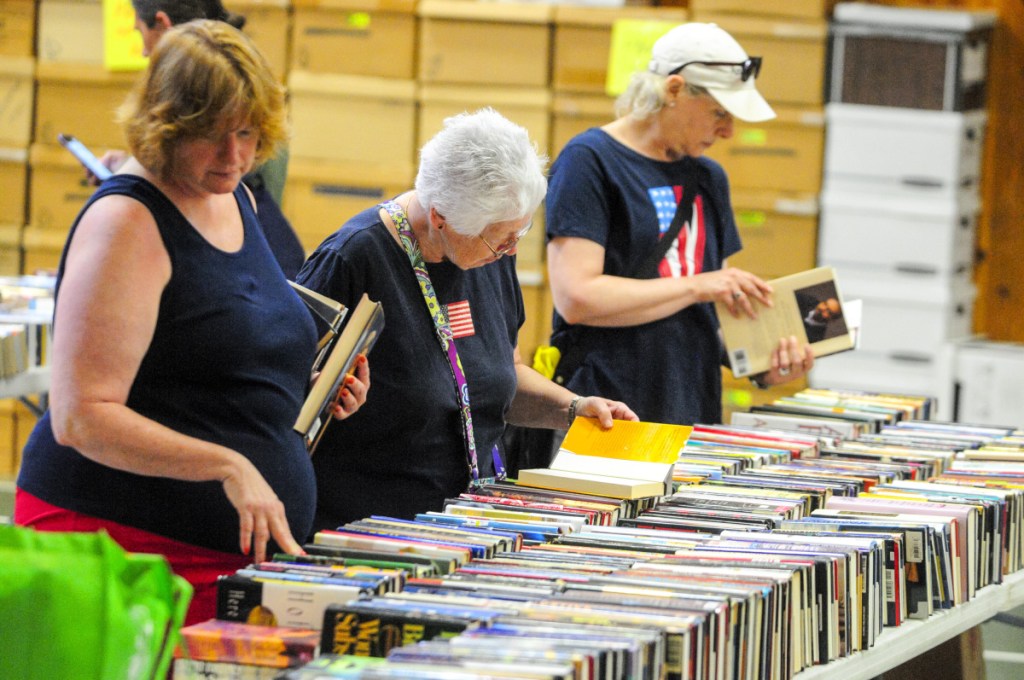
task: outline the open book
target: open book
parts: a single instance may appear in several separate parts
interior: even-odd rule
[[[743,315],[739,318],[733,317],[722,303],[715,302],[732,372],[737,378],[760,373],[770,369],[772,353],[782,337],[794,336],[810,345],[816,358],[854,348],[854,342],[834,269],[830,267],[820,267],[769,281],[773,289],[773,307],[763,307],[752,301],[759,318],[753,319]]]
[[[312,455],[332,417],[330,411],[340,387],[346,376],[353,372],[355,359],[360,355],[368,354],[384,326],[384,314],[382,304],[371,301],[365,293],[349,317],[347,322],[331,346],[330,351],[320,369],[320,374],[313,385],[301,409],[293,429],[303,434],[308,449]]]
[[[602,430],[596,419],[577,417],[549,468],[533,468],[520,470],[516,478],[519,485],[629,499],[666,495],[670,492],[673,466],[693,427],[644,422],[615,421],[612,430]]]

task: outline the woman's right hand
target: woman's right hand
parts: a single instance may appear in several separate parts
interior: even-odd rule
[[[752,301],[756,301],[767,307],[772,307],[772,289],[769,284],[752,273],[733,267],[727,267],[720,270],[699,274],[694,277],[694,282],[698,284],[698,297],[701,302],[718,302],[723,304],[733,316],[738,318],[742,313],[752,318],[758,318]]]
[[[286,517],[284,505],[260,473],[248,459],[236,453],[237,460],[229,473],[222,481],[225,493],[240,516],[240,546],[242,553],[248,555],[253,550],[255,563],[265,561],[267,544],[272,537],[286,553],[296,555],[306,554],[292,536]]]

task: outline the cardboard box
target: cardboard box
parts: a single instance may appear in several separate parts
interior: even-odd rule
[[[966,191],[955,197],[927,197],[886,195],[868,191],[853,191],[831,188],[822,193],[820,258],[836,265],[847,264],[868,265],[911,273],[952,275],[970,270],[973,262],[975,232],[980,206],[976,192]]]
[[[517,271],[522,284],[523,279],[532,280],[537,276],[543,281],[546,270],[546,235],[545,208],[543,203],[534,214],[531,228],[523,238],[517,243],[516,252]]]
[[[617,19],[634,19],[683,23],[688,19],[685,8],[672,7],[598,7],[567,5],[556,5],[554,9],[554,32],[552,85],[556,91],[601,94],[605,92],[612,25]]]
[[[871,6],[866,3],[841,3],[837,8],[831,28],[831,57],[828,101],[869,105],[903,107],[941,111],[965,111],[985,108],[988,58],[996,12],[938,11],[929,12],[911,8]]]
[[[560,151],[572,138],[590,128],[605,125],[615,119],[615,99],[602,94],[569,94],[555,92],[552,103],[551,142],[549,154],[553,161]]]
[[[0,276],[18,276],[21,272],[21,236],[22,228],[21,224],[0,224]]]
[[[35,52],[36,0],[0,0],[0,56],[33,56]]]
[[[18,456],[16,451],[17,441],[17,433],[15,417],[15,407],[16,399],[0,399],[0,477],[7,478],[13,478],[17,471]]]
[[[743,245],[742,251],[728,258],[728,264],[751,272],[765,279],[772,279],[815,268],[818,218],[817,200],[814,195],[790,194],[770,191],[736,190],[731,193],[734,215]]]
[[[817,192],[821,189],[825,138],[823,110],[780,105],[775,107],[777,119],[760,123],[735,122],[733,137],[726,139],[720,139],[708,150],[707,155],[723,164],[732,187],[799,192]]]
[[[378,203],[396,196],[412,188],[414,176],[410,167],[400,174],[385,166],[360,163],[325,162],[293,156],[289,159],[288,172],[282,208],[308,253],[312,252],[324,239],[343,225],[349,218]]]
[[[720,12],[775,17],[782,17],[804,19],[828,19],[833,7],[838,0],[760,0],[756,2],[749,0],[690,0],[689,6],[692,12],[699,13]]]
[[[980,172],[986,114],[980,111],[966,113],[931,111],[846,104],[828,104],[826,110],[825,185],[830,187],[877,192],[935,197],[957,195],[966,187],[976,187]]]
[[[444,118],[464,112],[472,112],[489,105],[507,118],[527,129],[531,138],[542,152],[548,148],[549,138],[551,95],[547,88],[525,88],[477,86],[466,85],[458,86],[430,85],[425,83],[419,89],[419,101],[418,148],[442,129]]]
[[[416,151],[416,85],[415,81],[312,73],[293,71],[290,76],[292,135],[290,152],[294,157],[375,164],[389,164],[392,176],[408,176],[413,168]]]
[[[695,21],[716,23],[731,34],[749,55],[763,57],[761,73],[757,78],[757,88],[771,105],[786,104],[819,106],[823,103],[828,24],[821,20],[774,19],[761,17],[695,11],[692,16]]]
[[[469,2],[461,0],[422,0],[417,11],[421,19],[418,67],[419,79],[426,83],[507,85],[547,87],[549,83],[551,44],[550,28],[552,8],[545,4]]]
[[[756,387],[746,378],[735,378],[728,368],[722,367],[722,409],[723,413],[722,422],[729,423],[732,412],[740,412],[749,410],[753,406],[764,405],[780,398],[790,396],[807,387],[807,381],[803,378],[779,385],[763,389]]]
[[[542,276],[521,276],[520,281],[523,295],[525,311],[525,322],[519,333],[518,340],[520,353],[523,360],[527,365],[532,366],[534,353],[539,345],[548,344],[550,337],[553,305],[549,288],[546,283],[546,278]]]
[[[817,360],[809,375],[809,382],[812,387],[846,389],[930,396],[937,399],[937,409],[933,418],[939,420],[951,420],[953,416],[954,392],[954,345],[946,342],[939,353],[929,357],[882,353],[860,350],[840,353]]]
[[[27,204],[28,150],[24,148],[8,148],[0,147],[0,223],[4,223],[21,225],[25,223]]]
[[[33,74],[35,70],[35,60],[30,57],[0,56],[0,145],[26,147],[31,140],[34,95]]]
[[[227,3],[230,10],[246,17],[243,30],[254,42],[269,63],[274,74],[282,82],[286,81],[290,62],[290,32],[291,16],[289,10],[291,0],[234,0]]]
[[[34,131],[34,139],[37,143],[57,145],[57,135],[61,133],[72,134],[99,156],[104,149],[114,148],[121,149],[127,147],[121,128],[114,120],[116,110],[123,104],[138,74],[108,72],[101,66],[55,63],[39,63],[37,70],[37,100]]]
[[[86,182],[84,169],[71,154],[61,147],[36,144],[30,150],[29,223],[34,229],[57,233],[63,237],[67,235],[76,217],[96,188]]]
[[[968,271],[951,276],[890,270],[862,265],[847,264],[835,266],[845,300],[863,299],[862,321],[858,351],[872,352],[909,361],[926,361],[935,357],[946,341],[966,338],[971,335],[973,305],[976,293]]]
[[[56,273],[61,255],[68,235],[55,230],[40,229],[30,225],[24,229],[22,236],[22,242],[24,254],[22,269],[24,274],[35,274],[44,273],[52,275]]]
[[[315,73],[337,73],[388,78],[414,79],[416,75],[417,18],[415,12],[415,0],[294,0],[293,43],[292,68]]]
[[[103,23],[103,0],[40,0],[38,12],[37,56],[40,62],[58,62],[88,64],[102,66],[104,62]]]
[[[14,408],[14,416],[16,428],[16,436],[14,456],[15,458],[15,471],[20,468],[22,452],[38,420],[36,414],[19,401],[15,401]]]

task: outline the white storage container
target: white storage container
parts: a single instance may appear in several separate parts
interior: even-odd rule
[[[859,347],[864,351],[908,359],[930,359],[938,353],[946,341],[965,338],[971,334],[973,303],[976,293],[968,272],[951,277],[934,274],[911,273],[823,262],[820,264],[835,266],[845,300],[862,299],[863,305]]]
[[[962,344],[957,351],[955,370],[957,393],[955,419],[965,423],[1018,426],[1024,423],[1024,399],[1021,394],[1021,387],[1024,383],[1024,345],[1019,344],[985,341],[975,341]]]
[[[830,103],[826,108],[825,188],[832,188],[925,196],[956,195],[965,188],[976,187],[979,174],[986,116],[984,110],[965,113]]]
[[[848,264],[907,273],[936,274],[948,276],[969,271],[972,265],[975,230],[980,207],[976,191],[963,191],[959,197],[926,197],[898,195],[881,195],[870,192],[829,188],[822,194],[819,236],[819,259],[839,267]]]

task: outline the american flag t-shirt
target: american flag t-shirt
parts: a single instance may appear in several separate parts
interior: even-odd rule
[[[475,331],[470,306],[468,299],[463,301],[454,302],[444,306],[444,310],[449,322],[454,338],[461,338],[475,335]]]

